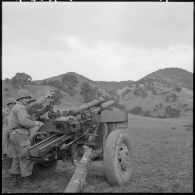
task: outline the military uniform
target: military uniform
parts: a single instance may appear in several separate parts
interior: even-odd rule
[[[40,122],[30,120],[26,109],[25,106],[18,102],[12,109],[12,110],[9,117],[9,124],[8,122],[9,127],[12,131],[10,134],[10,139],[14,145],[14,152],[12,164],[11,169],[11,173],[16,175],[17,174],[21,174],[21,177],[26,177],[31,175],[32,173],[34,163],[30,160],[26,159],[24,155],[30,145],[30,139],[29,141],[30,133],[30,129],[40,125]]]
[[[11,110],[13,106],[16,102],[15,98],[8,98],[7,100],[7,104],[8,108],[7,109],[3,109],[2,117],[3,127],[3,131],[2,148],[3,156],[6,155],[7,155],[7,157],[11,158],[12,156],[12,144],[13,143],[9,142],[9,135],[10,129],[8,127],[8,120],[10,112],[10,110]]]
[[[3,133],[2,131],[2,152],[3,154],[7,154],[7,143],[8,145],[7,141],[7,137],[9,129],[8,128],[8,120],[10,112],[10,110],[8,109],[3,109],[2,114],[2,125],[3,123],[2,129]]]

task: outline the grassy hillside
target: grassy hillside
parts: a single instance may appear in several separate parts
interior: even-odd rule
[[[68,94],[63,91],[51,86],[33,85],[26,85],[25,88],[29,90],[35,97],[36,98],[38,98],[47,94],[52,90],[59,90],[63,97],[63,98],[60,99],[61,104],[60,105],[56,105],[55,107],[61,110],[61,109],[65,109],[70,107],[79,105],[84,104],[81,102],[81,98],[77,96],[73,98]],[[12,86],[9,84],[3,84],[2,90],[3,90],[2,96],[2,100],[3,106],[4,108],[6,105],[6,99],[10,97],[17,97],[17,90],[14,90]]]
[[[126,86],[128,86],[135,81],[130,81],[130,80],[128,81],[122,81],[118,82],[114,81],[96,81],[96,83],[103,87],[107,90],[116,91],[118,89],[120,89]]]
[[[167,69],[162,69],[145,76],[145,77],[135,82],[130,80],[128,81],[115,82],[115,81],[110,82],[104,81],[93,81],[83,76],[73,72],[70,72],[42,80],[31,82],[35,85],[29,85],[25,87],[33,94],[37,97],[39,97],[45,94],[49,91],[57,88],[51,86],[43,85],[42,84],[44,80],[48,81],[55,80],[60,80],[66,75],[72,75],[77,78],[78,83],[75,88],[76,93],[71,96],[67,93],[60,89],[59,90],[62,95],[61,104],[55,107],[59,109],[77,106],[82,104],[83,99],[80,94],[81,86],[84,82],[88,83],[91,88],[96,89],[96,98],[98,93],[102,96],[114,97],[117,90],[119,99],[119,103],[125,106],[128,111],[135,114],[156,117],[169,117],[182,115],[192,111],[193,105],[193,74],[185,70],[177,68],[165,68]],[[5,100],[9,97],[16,96],[16,93],[12,86],[3,82],[3,108],[5,105]]]
[[[190,112],[192,112],[193,106],[193,95],[192,91],[184,87],[180,89],[176,88],[171,85],[161,82],[153,80],[147,80],[135,83],[130,86],[123,88],[120,93],[120,103],[124,105],[128,111],[134,114],[149,116],[156,117],[178,117],[183,114]]]
[[[193,73],[190,72],[179,68],[164,68],[166,69],[161,69],[146,76],[139,80],[138,81],[138,82],[142,82],[149,79],[156,80],[163,82],[169,83],[172,84],[178,84],[188,89],[193,90]]]
[[[128,183],[122,186],[110,185],[105,176],[102,161],[96,161],[91,163],[88,169],[88,173],[86,179],[86,186],[83,192],[99,193],[103,192],[112,193],[193,193],[193,130],[187,130],[184,126],[192,122],[192,115],[189,121],[189,118],[169,119],[159,119],[137,116],[129,114],[129,127],[128,131],[133,155],[132,159],[134,167],[133,173]],[[37,178],[28,185],[22,185],[20,188],[14,187],[10,181],[10,175],[2,171],[2,193],[63,193],[68,184],[75,169],[75,166],[66,162],[60,161],[57,167],[56,173],[48,177],[41,177]]]

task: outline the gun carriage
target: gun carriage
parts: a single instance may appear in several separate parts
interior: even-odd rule
[[[31,139],[31,146],[27,152],[27,158],[28,158],[35,162],[33,173],[37,173],[47,174],[55,171],[59,160],[69,160],[77,165],[76,169],[68,186],[64,192],[79,192],[83,189],[87,172],[87,166],[90,161],[96,158],[92,156],[93,151],[100,151],[98,157],[103,160],[103,167],[106,176],[110,184],[122,184],[128,182],[132,173],[131,148],[127,131],[125,131],[128,126],[128,118],[125,110],[113,109],[112,108],[114,101],[106,101],[102,98],[98,99],[68,111],[63,111],[60,116],[52,110],[49,112],[50,119],[45,121],[43,126],[38,131]]]

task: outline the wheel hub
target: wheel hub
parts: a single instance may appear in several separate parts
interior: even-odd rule
[[[126,145],[121,143],[119,147],[118,155],[118,159],[121,169],[125,171],[126,170],[130,167],[130,160],[131,162],[130,158],[130,154],[128,149]]]

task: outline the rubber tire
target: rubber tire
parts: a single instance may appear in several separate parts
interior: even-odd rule
[[[122,130],[116,129],[118,130],[113,130],[108,136],[104,147],[104,151],[103,158],[104,156],[103,163],[104,171],[107,178],[110,184],[119,185],[121,185],[128,182],[131,176],[133,171],[132,156],[132,151],[130,143],[129,136],[124,130]],[[131,167],[124,171],[121,170],[118,158],[118,152],[120,143],[121,143],[125,144],[128,150],[129,156],[130,156],[130,160],[129,165]]]
[[[53,175],[56,171],[57,166],[58,164],[58,160],[53,160],[55,161],[52,161],[44,163],[35,163],[34,166],[32,174],[32,177],[37,177],[41,176],[46,177]]]

